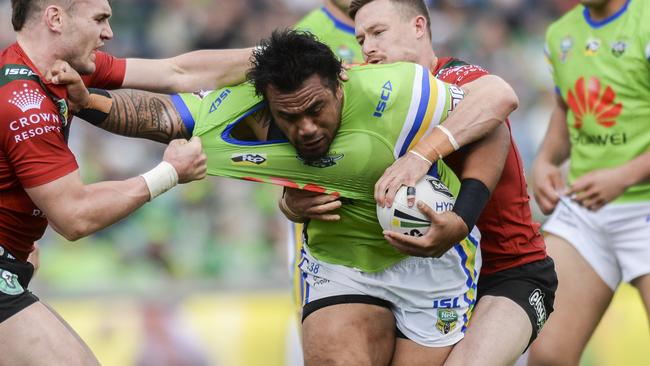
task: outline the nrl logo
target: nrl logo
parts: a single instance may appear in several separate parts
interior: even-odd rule
[[[306,160],[300,156],[296,156],[297,159],[301,161],[306,165],[318,168],[325,168],[330,167],[336,165],[336,162],[340,160],[344,157],[344,154],[336,154],[334,155],[329,155],[316,160]]]
[[[436,323],[436,327],[441,333],[445,335],[454,330],[457,324],[458,319],[458,315],[456,311],[451,309],[438,309],[437,313],[438,319]]]

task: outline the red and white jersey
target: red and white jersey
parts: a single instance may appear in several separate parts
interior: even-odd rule
[[[45,83],[42,76],[17,43],[3,50],[0,56],[1,67],[0,76],[0,245],[21,260],[26,260],[33,247],[33,243],[42,236],[48,222],[42,212],[31,200],[24,190],[54,181],[78,169],[77,163],[64,138],[64,131],[68,122],[54,98],[65,99],[68,95],[65,87]],[[83,78],[86,85],[101,88],[113,88],[121,86],[125,72],[125,60],[116,58],[101,52],[96,53],[96,72]]]
[[[527,186],[522,161],[514,140],[511,135],[511,145],[502,175],[479,219],[477,225],[481,233],[481,249],[483,261],[481,274],[490,274],[535,261],[543,259],[547,256],[545,243],[539,229],[540,225],[533,221],[529,204],[530,198],[527,192]],[[460,60],[452,58],[440,58],[433,73],[439,79],[446,82],[461,85],[468,83],[488,74],[486,70],[479,66],[468,64]],[[509,121],[505,122],[510,130]]]

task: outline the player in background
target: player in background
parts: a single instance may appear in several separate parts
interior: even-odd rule
[[[648,314],[650,313],[650,173],[650,2],[638,0],[581,0],[579,4],[550,26],[546,36],[546,50],[556,88],[557,98],[548,129],[537,156],[533,171],[536,199],[544,214],[552,214],[544,226],[549,253],[556,259],[559,282],[555,311],[538,341],[531,348],[529,365],[578,365],[585,347],[608,306],[617,287],[622,281],[629,282],[639,290]],[[562,179],[560,166],[570,159],[568,180]]]
[[[482,252],[484,263],[479,280],[479,298],[472,322],[465,337],[454,349],[447,362],[451,364],[470,364],[479,360],[496,365],[511,364],[535,338],[546,317],[552,310],[554,289],[557,283],[551,258],[547,258],[543,239],[532,219],[521,160],[515,144],[511,141],[510,152],[500,180],[477,223],[482,233]],[[435,75],[445,81],[456,83],[466,90],[466,97],[445,124],[461,146],[473,139],[468,133],[484,133],[505,120],[510,111],[502,106],[510,103],[512,92],[499,77],[488,74],[483,68],[452,58],[438,58],[431,47],[428,12],[422,1],[377,1],[352,1],[351,10],[355,18],[357,37],[360,42],[367,62],[384,63],[406,60],[429,66]],[[393,194],[402,183],[411,185],[426,171],[428,163],[410,153],[399,161],[406,164],[406,168],[388,172],[378,183],[377,197],[390,185]],[[394,244],[414,255],[438,255],[449,249],[448,231],[439,230],[437,236],[432,232],[420,240]],[[328,210],[312,203],[297,199],[287,201],[288,206],[296,212],[303,212],[304,208]],[[434,131],[441,146],[435,147],[446,156],[454,150],[441,131]],[[442,227],[454,225],[453,212],[439,215]],[[465,116],[472,116],[477,126],[474,130],[466,126],[470,119]],[[482,207],[474,205],[468,210],[479,215]],[[538,293],[542,295],[537,302],[530,303],[530,297]],[[411,347],[412,343],[400,340],[398,346]],[[434,161],[440,157],[436,154],[427,157]],[[483,108],[483,116],[477,110],[477,106]],[[475,103],[467,103],[473,95]],[[455,157],[453,153],[446,161]],[[411,172],[421,172],[417,176]]]
[[[346,64],[359,64],[363,62],[361,50],[354,35],[354,23],[347,13],[350,0],[325,0],[323,6],[309,13],[294,25],[294,29],[307,31],[315,35],[323,43],[329,46],[336,55]]]
[[[35,268],[27,260],[36,240],[40,238],[48,224],[69,240],[75,240],[101,229],[123,218],[150,200],[176,185],[205,177],[206,164],[200,141],[174,140],[165,151],[161,164],[141,176],[121,181],[103,182],[85,185],[81,180],[76,160],[66,144],[72,110],[67,102],[67,88],[49,84],[45,75],[58,58],[65,60],[86,74],[86,83],[111,87],[119,82],[104,72],[113,59],[93,52],[112,35],[102,8],[101,16],[89,16],[95,8],[91,2],[56,1],[31,2],[24,9],[21,2],[14,1],[13,24],[17,31],[17,43],[0,52],[0,140],[0,310],[0,351],[6,364],[31,364],[45,362],[53,364],[80,365],[99,364],[92,353],[74,331],[52,310],[27,289]],[[64,68],[73,69],[66,63]]]

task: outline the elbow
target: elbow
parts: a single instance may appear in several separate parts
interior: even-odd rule
[[[506,85],[508,90],[507,95],[505,103],[506,104],[506,108],[508,111],[508,115],[516,110],[519,106],[519,99],[517,95],[510,85]]]
[[[58,232],[68,241],[74,242],[85,237],[92,232],[86,228],[85,228],[80,225],[74,225],[74,227],[67,228]]]
[[[63,223],[57,223],[50,221],[51,226],[62,236],[67,240],[73,242],[83,238],[87,236],[93,232],[92,227],[85,220],[76,218],[72,218]]]
[[[519,99],[517,95],[511,85],[504,80],[499,78],[501,93],[501,105],[504,116],[504,122],[506,117],[514,111],[519,107]]]

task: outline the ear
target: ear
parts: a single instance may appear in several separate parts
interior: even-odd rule
[[[428,29],[429,25],[425,17],[421,15],[419,15],[414,18],[414,22],[416,34],[417,38],[419,39],[426,36],[428,33]]]
[[[337,80],[336,95],[337,99],[340,100],[343,96],[344,93],[343,88],[343,83],[339,80]]]
[[[45,22],[47,26],[51,31],[59,34],[62,33],[63,23],[63,17],[64,13],[63,9],[58,6],[54,5],[50,5],[44,10],[43,17]]]

